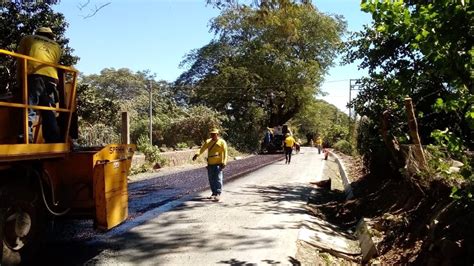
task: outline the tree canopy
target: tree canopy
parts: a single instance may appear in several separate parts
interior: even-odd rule
[[[292,4],[282,9],[270,9],[264,18],[258,13],[262,10],[244,6],[229,8],[211,22],[211,29],[217,37],[208,44],[190,53],[182,64],[190,67],[175,82],[185,101],[191,104],[202,104],[213,107],[229,116],[230,128],[232,123],[247,128],[247,122],[255,125],[268,126],[282,125],[300,111],[319,91],[319,87],[341,45],[340,35],[345,31],[345,22],[339,17],[333,17],[322,14],[311,4]]]
[[[80,58],[73,55],[73,50],[69,45],[69,39],[64,35],[68,24],[62,14],[54,12],[47,3],[33,3],[22,1],[9,1],[0,5],[0,48],[16,52],[17,47],[22,37],[34,33],[37,28],[42,26],[46,26],[51,28],[55,34],[56,40],[60,45],[63,51],[62,56],[60,60],[60,64],[67,65],[74,65]],[[3,89],[0,89],[0,94],[6,93],[4,87],[15,88],[16,78],[16,60],[10,57],[1,56],[0,59],[0,64],[2,68],[0,71],[0,83]]]
[[[361,61],[360,67],[368,70],[369,76],[361,80],[359,94],[351,103],[358,114],[364,117],[359,132],[358,147],[372,171],[386,169],[390,160],[397,171],[400,166],[400,152],[396,152],[401,144],[415,143],[409,129],[404,99],[409,96],[413,101],[420,139],[430,152],[428,163],[429,171],[433,171],[434,175],[445,175],[446,180],[466,180],[453,185],[453,193],[458,189],[458,184],[471,184],[474,179],[473,160],[468,151],[474,149],[474,105],[473,62],[474,56],[472,27],[474,18],[474,6],[467,1],[432,1],[428,3],[421,1],[362,1],[361,8],[372,15],[373,22],[352,37],[347,47],[347,62]],[[446,170],[453,159],[463,161],[464,167],[459,175]],[[472,196],[472,189],[466,193]]]
[[[317,136],[321,136],[330,145],[335,144],[337,141],[348,138],[349,128],[349,119],[348,115],[341,111],[335,106],[326,102],[323,100],[313,99],[307,106],[307,107],[296,115],[291,121],[291,125],[297,125],[299,135],[306,136],[309,142],[312,138],[314,140]]]
[[[434,143],[435,139],[432,132],[445,132],[445,137],[471,148],[474,148],[474,110],[473,57],[474,53],[472,27],[474,20],[473,5],[463,1],[436,1],[428,3],[416,1],[363,1],[361,9],[372,14],[373,24],[365,27],[364,30],[354,35],[348,49],[347,63],[362,60],[360,67],[368,70],[369,77],[362,80],[360,93],[352,103],[358,113],[366,116],[376,122],[380,121],[381,113],[387,110],[391,112],[394,126],[393,131],[401,140],[406,139],[406,120],[402,100],[407,96],[412,97],[416,107],[422,141],[424,144]],[[461,146],[455,148],[460,150]]]

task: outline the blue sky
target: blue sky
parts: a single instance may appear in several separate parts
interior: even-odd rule
[[[80,10],[79,6],[88,0],[64,0],[53,9],[64,14],[69,25],[66,35],[70,40],[70,46],[75,50],[74,54],[82,58],[76,66],[84,74],[99,73],[102,69],[110,67],[119,68],[125,67],[134,71],[149,70],[156,75],[156,79],[161,80],[174,81],[184,69],[179,68],[179,64],[187,53],[208,43],[214,37],[209,31],[209,20],[219,14],[219,10],[206,5],[204,0],[91,0],[88,6]],[[323,90],[329,94],[323,98],[347,113],[345,106],[348,100],[349,79],[360,78],[364,73],[357,70],[355,65],[340,67],[337,62],[326,78],[327,82],[323,86]],[[346,18],[349,30],[355,31],[361,29],[362,25],[370,22],[370,16],[360,11],[358,0],[312,0],[320,11],[329,14],[341,14]],[[84,19],[91,11],[88,9],[111,2],[92,17]]]

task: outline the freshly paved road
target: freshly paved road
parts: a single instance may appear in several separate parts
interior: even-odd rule
[[[299,229],[305,213],[304,209],[310,189],[309,182],[314,181],[321,172],[322,155],[318,155],[316,149],[302,147],[301,153],[293,156],[291,164],[286,165],[284,160],[267,166],[238,179],[225,183],[221,202],[215,203],[205,199],[210,193],[208,191],[188,196],[167,204],[145,214],[146,222],[136,226],[127,231],[98,240],[96,253],[87,260],[85,264],[118,265],[202,265],[225,264],[235,265],[266,264],[279,264],[288,265],[295,262],[296,244]]]

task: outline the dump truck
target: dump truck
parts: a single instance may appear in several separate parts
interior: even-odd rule
[[[111,229],[125,221],[128,215],[128,193],[127,178],[135,146],[128,144],[111,144],[104,147],[76,148],[72,140],[77,138],[76,101],[76,86],[78,71],[70,67],[42,62],[31,57],[0,49],[0,56],[10,58],[1,62],[16,60],[20,62],[22,67],[18,70],[21,83],[13,93],[11,86],[8,93],[0,96],[0,241],[0,265],[21,264],[29,264],[34,257],[40,244],[45,237],[45,227],[53,216],[63,216],[84,219],[92,219],[96,228],[103,230]],[[28,89],[26,67],[28,60],[34,61],[58,68],[59,80],[58,88],[59,102],[54,107],[30,105],[28,99]],[[28,123],[28,113],[30,109],[38,111],[43,110],[50,110],[55,112],[61,135],[62,141],[58,143],[46,143],[42,135],[40,114],[31,127]]]

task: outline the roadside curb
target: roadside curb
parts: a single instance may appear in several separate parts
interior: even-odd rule
[[[351,185],[349,179],[349,177],[343,162],[336,154],[330,151],[329,152],[330,156],[334,157],[339,167],[339,171],[343,182],[346,199],[350,199],[354,197]]]

